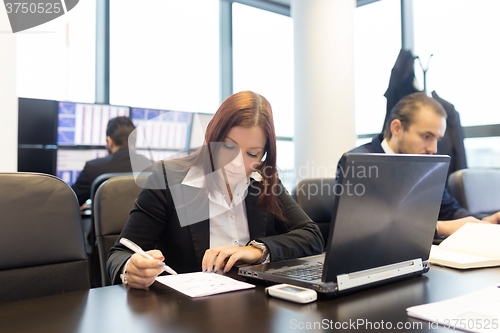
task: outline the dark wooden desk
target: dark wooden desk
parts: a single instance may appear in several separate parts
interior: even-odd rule
[[[447,299],[469,293],[500,282],[500,268],[474,270],[462,272],[433,266],[427,275],[332,299],[321,299],[311,304],[301,305],[269,297],[265,294],[263,285],[258,285],[256,289],[229,293],[197,299],[192,299],[157,283],[148,291],[129,289],[123,286],[114,286],[9,303],[0,304],[0,332],[38,332],[62,333],[135,332],[218,332],[262,332],[327,331],[339,324],[359,321],[371,322],[374,328],[383,321],[386,329],[390,322],[394,331],[415,332],[437,332],[452,331],[441,327],[434,329],[426,322],[415,320],[407,316],[405,309],[410,306]],[[384,332],[388,329],[370,330],[370,326],[360,326],[354,331],[363,332],[371,331]],[[410,329],[395,330],[398,323],[410,325]],[[308,325],[316,325],[316,329],[306,329]]]

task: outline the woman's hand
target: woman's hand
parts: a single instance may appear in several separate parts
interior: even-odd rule
[[[146,252],[155,258],[155,260],[145,258],[137,253],[133,254],[128,263],[126,269],[127,279],[127,283],[130,287],[140,289],[146,289],[153,284],[156,278],[163,270],[162,262],[165,259],[160,250],[151,250]]]
[[[234,246],[221,246],[206,250],[205,254],[202,261],[202,267],[203,271],[211,272],[213,266],[213,272],[223,269],[225,274],[231,269],[236,262],[248,263],[249,264],[257,262],[261,258],[263,251],[253,246],[238,247]]]

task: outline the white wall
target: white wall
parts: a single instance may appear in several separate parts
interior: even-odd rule
[[[16,35],[12,33],[8,17],[3,5],[0,8],[0,126],[0,172],[13,172],[17,171],[17,154],[18,120],[18,101],[16,93]]]
[[[294,52],[295,62],[294,66],[295,130],[294,138],[295,146],[295,167],[298,181],[305,178],[334,178],[337,164],[342,154],[355,146],[354,105],[354,46],[353,42],[354,32],[354,10],[356,6],[355,0],[291,0],[291,11],[294,24]]]

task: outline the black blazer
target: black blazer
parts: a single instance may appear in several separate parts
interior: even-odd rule
[[[131,157],[141,161],[144,166],[141,171],[151,164],[150,160],[143,156],[135,153],[129,154],[129,148],[121,148],[113,154],[111,154],[106,157],[95,159],[87,162],[84,168],[78,177],[77,181],[73,184],[72,189],[76,193],[80,207],[90,196],[91,186],[94,180],[99,176],[106,173],[128,172],[132,172],[132,168],[130,160]]]
[[[188,172],[178,172],[176,177],[169,173],[167,177],[162,164],[157,164],[138,197],[134,208],[118,240],[110,251],[107,263],[107,271],[113,284],[121,284],[120,274],[124,265],[133,253],[118,242],[123,237],[130,239],[146,251],[155,248],[161,250],[165,258],[165,263],[180,273],[201,271],[201,265],[204,254],[209,247],[209,237],[208,200],[204,194],[201,199],[193,201],[188,199],[197,198],[198,193],[206,190],[180,184]],[[279,182],[275,192],[280,203],[287,221],[282,221],[258,206],[257,199],[262,190],[262,182],[251,180],[245,200],[250,238],[266,244],[269,249],[271,261],[277,261],[322,253],[324,242],[319,228],[302,210]],[[185,206],[175,209],[170,187],[174,186],[182,191],[188,202]],[[206,217],[200,222],[182,227],[177,214],[196,214]],[[176,168],[172,163],[164,162],[171,168]]]

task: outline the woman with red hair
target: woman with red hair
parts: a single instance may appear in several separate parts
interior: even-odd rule
[[[200,271],[214,272],[222,270],[226,272],[235,264],[253,264],[302,257],[321,253],[323,249],[323,239],[317,226],[301,209],[284,188],[277,176],[276,159],[276,139],[271,106],[263,96],[250,91],[245,91],[230,96],[223,102],[208,125],[205,136],[206,144],[194,153],[184,158],[161,162],[156,165],[138,197],[135,206],[118,240],[110,252],[107,264],[108,273],[113,284],[126,283],[135,288],[148,288],[162,271],[163,262],[180,273]],[[147,259],[130,251],[119,243],[120,238],[128,238],[144,249],[156,249],[148,251],[155,259]]]

